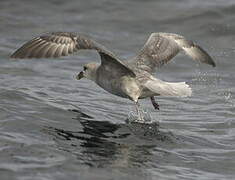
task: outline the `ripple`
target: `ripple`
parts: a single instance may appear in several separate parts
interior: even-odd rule
[[[234,109],[234,46],[234,0],[218,1],[201,0],[196,2],[192,0],[179,2],[164,1],[105,1],[85,3],[81,1],[72,1],[34,2],[28,1],[24,4],[14,1],[7,1],[1,2],[0,11],[1,18],[0,59],[1,64],[0,71],[0,150],[1,154],[0,163],[1,179],[128,179],[234,179],[234,142],[235,138]],[[19,46],[30,38],[48,31],[76,31],[87,34],[106,46],[122,59],[132,57],[142,46],[151,32],[161,31],[178,33],[196,41],[210,53],[217,63],[217,67],[213,69],[207,66],[199,65],[182,55],[175,57],[173,61],[157,72],[156,76],[167,81],[187,81],[192,87],[194,93],[192,97],[185,98],[167,97],[156,97],[160,107],[160,111],[154,111],[149,100],[140,100],[142,107],[147,109],[154,123],[145,125],[136,123],[129,124],[125,122],[134,105],[128,100],[116,97],[107,93],[97,86],[88,81],[76,81],[74,77],[82,69],[82,65],[93,60],[99,62],[99,56],[95,53],[81,53],[75,56],[55,60],[47,59],[35,60],[37,59],[11,61],[8,57]]]

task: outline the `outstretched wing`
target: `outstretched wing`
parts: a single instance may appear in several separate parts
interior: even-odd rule
[[[26,43],[12,54],[10,58],[53,58],[62,56],[66,56],[70,54],[74,53],[81,49],[85,49],[96,50],[100,54],[101,58],[101,64],[105,66],[106,65],[114,65],[117,67],[121,68],[124,73],[128,73],[135,76],[134,72],[130,69],[111,52],[103,46],[91,39],[81,35],[75,33],[61,32],[53,32],[37,37]]]
[[[148,71],[148,72],[152,73],[157,68],[155,67],[160,67],[165,64],[169,62],[172,58],[178,54],[178,52],[183,51],[189,56],[195,60],[211,65],[215,68],[215,63],[208,53],[199,46],[194,43],[193,41],[187,40],[182,36],[176,34],[168,33],[152,33],[144,46],[137,56],[129,62],[129,63],[142,70]]]

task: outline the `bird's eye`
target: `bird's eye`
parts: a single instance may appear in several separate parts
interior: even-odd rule
[[[86,69],[88,68],[84,66],[84,71],[88,70]]]

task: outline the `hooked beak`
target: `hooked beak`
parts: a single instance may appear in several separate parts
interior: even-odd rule
[[[76,77],[77,80],[79,80],[83,78],[84,76],[84,71],[81,71]]]

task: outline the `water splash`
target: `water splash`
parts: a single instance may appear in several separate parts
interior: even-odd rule
[[[213,92],[214,90],[219,88],[222,80],[222,78],[220,74],[216,72],[212,71],[206,72],[202,72],[199,70],[198,69],[195,73],[194,77],[190,83],[191,87],[192,87],[194,94],[198,94],[199,95],[205,94],[205,92]]]
[[[232,94],[233,90],[231,89],[227,89],[225,90],[221,91],[223,92],[218,92],[217,95],[223,98],[231,107],[235,107],[235,102],[233,92]]]
[[[195,76],[196,77],[192,79],[192,85],[196,86],[217,87],[219,84],[221,80],[221,79],[220,75],[216,72],[205,72],[197,71]]]
[[[151,124],[153,122],[152,119],[150,112],[146,109],[139,108],[139,110],[142,115],[142,117],[143,119],[140,118],[136,112],[137,111],[131,110],[130,111],[128,115],[127,122],[128,123],[146,123]]]

